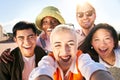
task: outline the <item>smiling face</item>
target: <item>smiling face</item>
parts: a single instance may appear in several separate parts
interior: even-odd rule
[[[97,52],[102,59],[103,57],[103,59],[108,57],[109,56],[113,54],[114,42],[113,38],[109,31],[105,29],[101,29],[97,30],[94,34],[92,38],[92,42],[91,43],[94,48]]]
[[[23,56],[30,57],[34,55],[34,51],[36,44],[36,40],[37,36],[35,34],[32,30],[33,29],[26,29],[22,30],[17,30],[16,35],[15,39],[14,37],[15,42],[18,44],[18,48],[19,47],[21,52]]]
[[[88,30],[92,28],[94,26],[94,22],[96,18],[96,14],[94,9],[90,4],[86,3],[82,4],[78,4],[77,8],[76,9],[76,18],[80,26],[84,29],[88,29]]]
[[[56,18],[48,16],[47,16],[44,18],[43,19],[41,22],[42,24],[41,23],[43,31],[49,36],[52,30],[59,24],[61,23],[56,19]]]
[[[55,58],[62,69],[64,71],[68,70],[68,69],[70,66],[76,54],[77,50],[77,39],[75,34],[69,30],[63,30],[59,31],[60,30],[57,31],[52,35],[51,40],[52,49],[54,54]]]

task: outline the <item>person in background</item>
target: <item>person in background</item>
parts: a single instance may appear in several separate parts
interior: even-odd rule
[[[51,32],[56,26],[60,24],[64,24],[65,22],[65,21],[60,12],[59,9],[53,6],[48,6],[44,8],[43,8],[40,14],[38,14],[37,18],[36,16],[36,21],[35,22],[36,26],[38,29],[39,30],[43,31],[42,32],[39,36],[37,40],[37,45],[42,47],[47,53],[50,51],[51,51],[50,42],[50,38],[49,37],[51,33]]]
[[[83,80],[83,76],[84,76],[86,80],[114,80],[113,78],[103,65],[99,63],[93,61],[88,54],[83,54],[81,50],[77,50],[78,46],[78,43],[75,29],[71,26],[69,25],[63,24],[55,27],[51,33],[50,37],[50,41],[52,49],[53,52],[49,53],[46,57],[45,55],[38,64],[38,67],[34,69],[31,73],[29,77],[29,80]]]
[[[36,67],[38,63],[41,59],[43,56],[47,55],[44,50],[40,47],[36,46],[36,42],[37,36],[35,25],[34,23],[24,22],[26,21],[21,21],[17,23],[16,23],[13,28],[13,34],[14,40],[18,46],[18,47],[12,50],[9,55],[13,57],[13,61],[8,61],[7,63],[1,62],[0,63],[0,80],[28,80],[28,77],[30,73],[33,69],[34,68]]]
[[[38,46],[42,47],[45,51],[46,53],[50,53],[48,52],[51,51],[50,41],[49,37],[51,32],[57,25],[65,23],[65,21],[60,12],[61,11],[57,10],[59,9],[53,6],[48,6],[44,8],[43,8],[40,14],[38,14],[38,16],[36,18],[35,22],[36,26],[38,29],[39,30],[43,32],[37,37],[37,44],[36,42],[37,46]],[[7,63],[8,61],[12,61],[13,60],[12,56],[9,56],[10,50],[11,49],[5,49],[7,50],[3,51],[0,57],[0,62],[4,62]]]
[[[119,73],[120,75],[120,47],[118,45],[118,38],[116,30],[110,25],[106,23],[101,23],[97,25],[93,28],[85,39],[83,43],[79,46],[79,49],[83,51],[85,53],[91,54],[90,55],[94,61],[98,62],[102,64],[110,71],[113,76],[114,76],[115,80],[119,80],[120,78]]]
[[[75,32],[79,33],[77,34],[78,38],[79,43],[78,41],[79,46],[82,42],[83,42],[85,37],[89,34],[89,31],[96,25],[94,24],[96,17],[96,12],[94,7],[88,2],[84,2],[82,3],[78,3],[76,7],[76,17],[77,21],[81,28],[82,29],[79,29]]]

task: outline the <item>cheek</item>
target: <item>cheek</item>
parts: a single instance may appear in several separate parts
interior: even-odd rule
[[[96,50],[98,48],[98,44],[97,44],[93,42],[94,43],[90,43],[92,44],[91,48],[92,47]]]
[[[48,26],[47,28],[47,26],[43,26],[42,29],[45,31],[47,31]]]
[[[22,42],[20,41],[15,41],[18,46],[20,47],[22,44]]]

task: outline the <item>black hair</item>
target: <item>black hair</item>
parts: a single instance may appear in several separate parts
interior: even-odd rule
[[[16,23],[14,26],[12,30],[13,32],[13,37],[16,37],[16,34],[17,30],[23,30],[28,29],[32,29],[32,31],[36,34],[38,33],[36,32],[37,30],[34,23],[30,23],[23,21],[19,21],[21,22]]]
[[[100,29],[104,29],[110,32],[111,36],[113,37],[114,43],[114,49],[118,47],[118,36],[116,30],[110,25],[106,23],[99,23],[98,25],[94,25],[96,26],[92,28],[92,29],[87,36],[83,42],[78,48],[79,49],[83,51],[83,53],[87,53],[90,54],[91,58],[92,56],[92,59],[98,62],[98,56],[97,52],[93,49],[91,47],[93,46],[91,44],[92,38],[95,32]]]

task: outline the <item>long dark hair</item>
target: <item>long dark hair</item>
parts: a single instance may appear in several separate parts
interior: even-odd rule
[[[98,54],[97,53],[93,48],[91,44],[92,38],[95,32],[100,29],[104,29],[110,32],[111,36],[113,37],[114,43],[114,49],[118,47],[118,36],[116,30],[110,25],[106,23],[101,23],[97,25],[94,25],[96,26],[92,28],[92,29],[87,36],[83,42],[78,48],[79,49],[83,51],[84,53],[88,53],[94,61],[98,62],[99,60]]]

